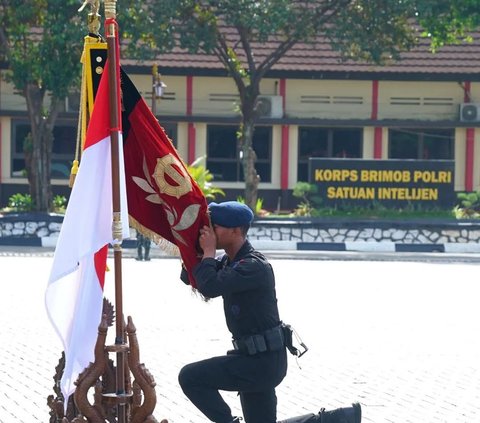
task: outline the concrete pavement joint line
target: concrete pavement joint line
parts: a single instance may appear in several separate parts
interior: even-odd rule
[[[427,243],[398,243],[381,241],[379,242],[359,241],[347,242],[302,242],[278,240],[251,240],[252,245],[259,250],[282,251],[342,251],[375,252],[423,252],[480,253],[480,243],[441,243],[437,244]],[[55,248],[57,238],[46,237],[38,238],[10,237],[4,239],[0,238],[0,246],[11,247],[32,247]],[[124,250],[135,248],[135,240],[128,239],[124,241]]]
[[[274,259],[331,261],[394,261],[417,262],[458,263],[468,263],[475,264],[480,263],[480,254],[473,252],[450,251],[446,247],[445,252],[417,251],[390,252],[380,251],[374,251],[320,250],[263,250],[262,252],[270,259]],[[0,257],[54,257],[54,247],[11,246],[0,245]],[[179,257],[168,255],[158,248],[150,250],[152,259],[179,259]],[[124,259],[132,259],[136,257],[136,249],[127,248],[122,249]],[[113,250],[109,250],[109,258],[113,257]]]

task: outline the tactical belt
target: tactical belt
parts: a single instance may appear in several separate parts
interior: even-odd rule
[[[285,338],[282,324],[278,326],[261,333],[240,338],[232,341],[234,349],[239,351],[244,354],[249,355],[253,355],[269,351],[271,352],[280,350],[285,347]]]

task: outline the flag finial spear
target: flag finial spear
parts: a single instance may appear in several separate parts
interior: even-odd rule
[[[90,13],[88,14],[87,23],[89,33],[96,35],[99,35],[99,30],[101,25],[99,12],[100,6],[100,0],[85,0],[82,5],[78,10],[78,12],[82,12],[87,5],[90,4]]]

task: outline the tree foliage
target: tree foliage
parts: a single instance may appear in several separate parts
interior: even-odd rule
[[[424,30],[422,35],[431,39],[431,46],[433,51],[447,44],[454,44],[464,40],[471,40],[468,32],[480,26],[480,0],[463,0],[459,1],[443,0],[415,0],[415,15]]]
[[[447,0],[307,0],[303,1],[281,0],[151,0],[138,8],[130,8],[131,21],[137,29],[126,28],[125,36],[133,38],[131,45],[137,54],[149,51],[151,56],[180,47],[189,51],[214,54],[223,65],[235,82],[240,98],[241,122],[238,141],[243,154],[243,166],[245,178],[245,201],[253,209],[255,205],[259,180],[255,167],[256,156],[252,146],[252,139],[255,124],[258,120],[257,99],[260,93],[260,82],[267,72],[291,49],[299,42],[315,42],[316,37],[324,37],[346,58],[381,64],[398,58],[401,52],[413,48],[422,35],[430,37],[433,49],[445,43],[451,43],[466,35],[465,30],[478,24],[478,0],[455,2]],[[267,46],[267,53],[260,56],[255,48],[260,45]]]
[[[77,12],[79,4],[76,0],[0,0],[0,60],[7,64],[6,79],[25,97],[31,132],[24,142],[27,175],[30,186],[30,191],[35,209],[45,211],[51,207],[51,186],[50,177],[52,142],[52,131],[66,95],[71,88],[78,85],[80,70],[79,62],[86,30],[85,19]]]

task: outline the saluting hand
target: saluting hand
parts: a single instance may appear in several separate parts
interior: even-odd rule
[[[209,257],[214,258],[216,253],[216,249],[217,241],[215,233],[212,227],[205,225],[200,230],[199,244],[202,249],[204,253],[203,257],[205,258]]]

